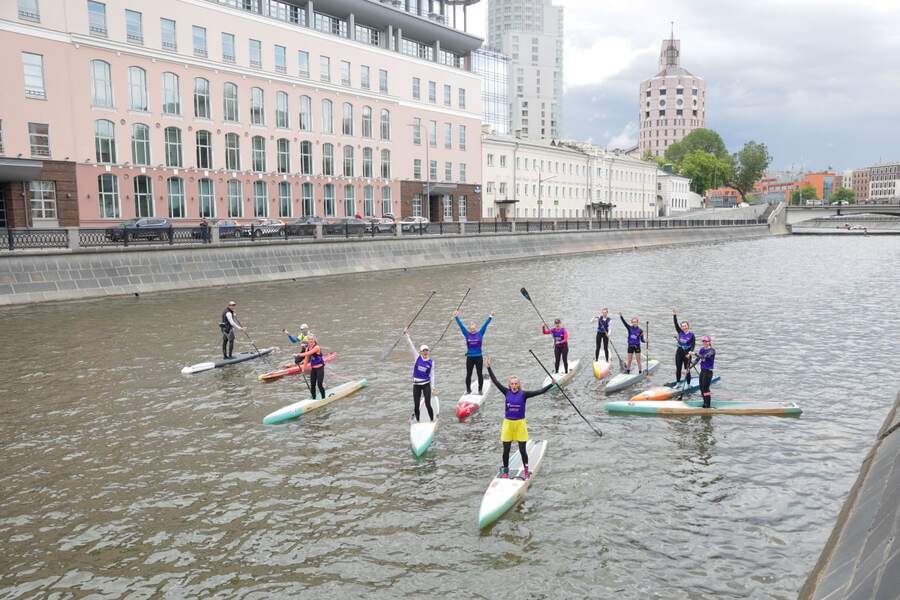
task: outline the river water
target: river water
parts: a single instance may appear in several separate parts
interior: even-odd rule
[[[0,447],[0,597],[96,597],[516,598],[793,598],[814,562],[898,387],[900,246],[895,238],[784,238],[339,277],[0,310],[5,351],[0,359]],[[528,350],[550,359],[550,342],[539,333],[539,321],[518,292],[525,285],[547,319],[561,315],[571,332],[572,358],[588,359],[593,350],[592,311],[604,306],[649,320],[650,353],[664,361],[654,383],[671,380],[674,342],[671,309],[713,338],[719,354],[714,398],[797,401],[806,411],[800,418],[757,417],[675,418],[610,417],[604,412],[600,385],[585,367],[570,387],[572,398],[605,435],[598,439],[558,393],[531,400],[528,413],[531,438],[549,440],[547,456],[524,501],[489,529],[479,533],[476,516],[483,492],[500,464],[501,401],[495,391],[480,414],[460,425],[451,410],[463,388],[463,340],[453,327],[435,351],[437,382],[446,409],[433,448],[418,462],[409,451],[406,420],[411,408],[408,351],[402,346],[382,365],[378,357],[431,289],[439,292],[412,330],[416,342],[434,343],[463,292],[472,287],[463,316],[480,322],[492,308],[498,312],[485,341],[501,378],[516,372],[531,389],[544,377]],[[180,367],[218,355],[218,317],[230,298],[259,346],[281,345],[271,365],[288,358],[281,328],[309,322],[326,349],[340,352],[327,383],[367,376],[369,389],[281,427],[261,425],[264,414],[306,395],[302,379],[260,384],[255,376],[272,367],[262,360],[191,376],[180,375]],[[614,323],[613,342],[622,350],[624,330]]]

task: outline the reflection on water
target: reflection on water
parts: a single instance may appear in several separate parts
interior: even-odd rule
[[[0,594],[7,598],[100,594],[112,597],[194,596],[401,597],[648,597],[793,598],[823,544],[842,500],[896,391],[900,311],[894,294],[900,275],[900,248],[892,238],[783,239],[383,273],[0,310],[6,348],[0,362],[1,421]],[[466,288],[472,288],[462,316],[477,322],[497,310],[485,342],[499,373],[518,373],[529,390],[545,376],[527,350],[551,361],[551,346],[518,291],[525,285],[546,318],[562,317],[571,332],[571,357],[588,360],[594,346],[591,318],[603,305],[651,320],[654,356],[663,362],[650,387],[672,379],[671,307],[717,341],[717,399],[797,401],[806,411],[802,418],[609,418],[600,385],[585,367],[568,389],[574,401],[605,433],[599,440],[559,394],[547,394],[528,403],[531,437],[549,440],[547,456],[526,499],[485,534],[475,526],[481,495],[500,462],[501,401],[495,391],[478,416],[461,425],[452,419],[452,404],[463,391],[464,342],[452,327],[434,356],[445,413],[432,450],[419,462],[409,452],[406,419],[410,410],[409,359],[402,347],[383,363],[378,358],[432,289],[440,292],[412,330],[417,343],[434,343]],[[308,394],[301,378],[261,385],[255,376],[289,359],[281,328],[293,329],[308,321],[324,346],[341,354],[328,373],[327,386],[365,376],[371,385],[358,394],[283,426],[262,426],[263,415]],[[273,358],[188,377],[179,368],[218,354],[217,323],[225,302],[233,298],[257,345],[283,347]],[[614,340],[620,348],[625,336],[615,323]]]

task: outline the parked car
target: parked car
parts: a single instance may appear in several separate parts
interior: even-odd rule
[[[106,228],[105,237],[111,241],[124,241],[126,234],[129,240],[149,240],[153,239],[160,240],[168,240],[170,234],[171,222],[167,218],[148,217],[143,218],[124,220],[121,224]]]
[[[277,236],[281,234],[282,229],[285,224],[283,220],[260,218],[255,221],[250,225],[242,229],[242,234],[246,236],[258,237],[262,236],[267,237]]]
[[[366,223],[366,233],[388,233],[393,231],[395,226],[395,220],[388,218],[384,218],[370,217],[365,219]]]
[[[352,217],[343,217],[341,218],[330,218],[325,220],[324,235],[341,235],[345,234],[354,235],[363,235],[366,231],[366,221]]]
[[[298,219],[294,221],[286,226],[287,234],[290,236],[315,236],[316,226],[325,222],[323,218],[315,216],[311,216]]]
[[[408,217],[399,221],[403,232],[417,232],[421,231],[428,232],[429,221],[424,217],[416,216],[414,217]]]
[[[221,220],[216,223],[220,238],[231,238],[238,237],[241,227],[235,220]]]

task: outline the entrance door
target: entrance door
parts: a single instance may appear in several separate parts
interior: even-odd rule
[[[6,193],[7,189],[6,186],[0,186],[0,228],[7,228],[6,200]]]

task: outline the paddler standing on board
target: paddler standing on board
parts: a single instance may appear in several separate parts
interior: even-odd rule
[[[466,354],[466,377],[465,381],[467,394],[471,394],[471,383],[473,368],[476,372],[478,381],[478,396],[482,395],[484,378],[483,373],[483,356],[482,352],[483,338],[488,327],[495,315],[492,311],[479,330],[474,323],[470,323],[467,330],[459,316],[460,312],[455,310],[452,315],[466,340],[467,347]]]
[[[245,330],[239,323],[235,315],[236,301],[230,301],[222,315],[219,325],[223,335],[222,346],[223,357],[226,359],[232,358],[235,338],[234,330]]]
[[[609,363],[609,335],[611,319],[608,315],[608,309],[603,307],[601,314],[594,318],[597,322],[596,342],[595,351],[595,362],[599,360],[599,353],[602,345],[604,351],[605,361]]]
[[[309,385],[312,399],[316,400],[316,388],[320,391],[323,400],[325,397],[325,389],[324,385],[325,369],[325,363],[323,353],[317,342],[315,335],[310,333],[307,338],[307,349],[301,353],[295,354],[295,363],[299,359],[301,359],[310,366],[310,380]]]
[[[686,371],[685,378],[686,385],[690,386],[691,378],[691,368],[692,354],[695,349],[695,345],[696,339],[694,333],[690,331],[690,324],[686,321],[679,323],[677,316],[677,312],[673,307],[673,319],[676,332],[677,346],[675,359],[676,367],[676,382],[680,382],[683,367]]]
[[[550,328],[547,323],[543,323],[542,332],[545,335],[552,335],[554,342],[555,372],[559,374],[560,361],[562,360],[565,372],[568,373],[568,343],[569,335],[567,329],[562,326],[561,320],[558,318],[554,320],[554,327]]]
[[[642,373],[641,354],[641,343],[646,341],[643,330],[639,327],[639,318],[633,317],[630,324],[624,319],[623,315],[620,311],[619,316],[628,333],[627,342],[627,350],[626,373],[630,373],[632,361],[636,354],[638,373]]]
[[[512,442],[517,442],[524,469],[524,477],[527,481],[529,476],[528,459],[526,448],[528,437],[527,423],[525,416],[527,399],[547,392],[556,384],[552,383],[539,390],[533,391],[525,391],[521,389],[521,382],[517,376],[510,376],[508,380],[508,387],[502,385],[492,370],[492,358],[488,357],[486,363],[489,375],[496,388],[505,396],[505,411],[501,431],[501,440],[503,444],[502,466],[499,473],[499,478],[509,478],[509,459]]]
[[[703,408],[711,408],[711,393],[710,389],[712,380],[716,353],[716,351],[712,346],[710,336],[703,336],[701,340],[702,346],[693,364],[700,363],[700,388],[703,401]]]
[[[420,402],[423,398],[430,421],[434,422],[434,413],[431,403],[432,394],[436,395],[435,380],[435,371],[433,361],[430,356],[430,348],[426,345],[422,344],[417,352],[415,345],[409,335],[408,330],[404,330],[404,335],[407,341],[414,360],[412,379],[413,385],[414,417],[416,422],[420,422]]]

